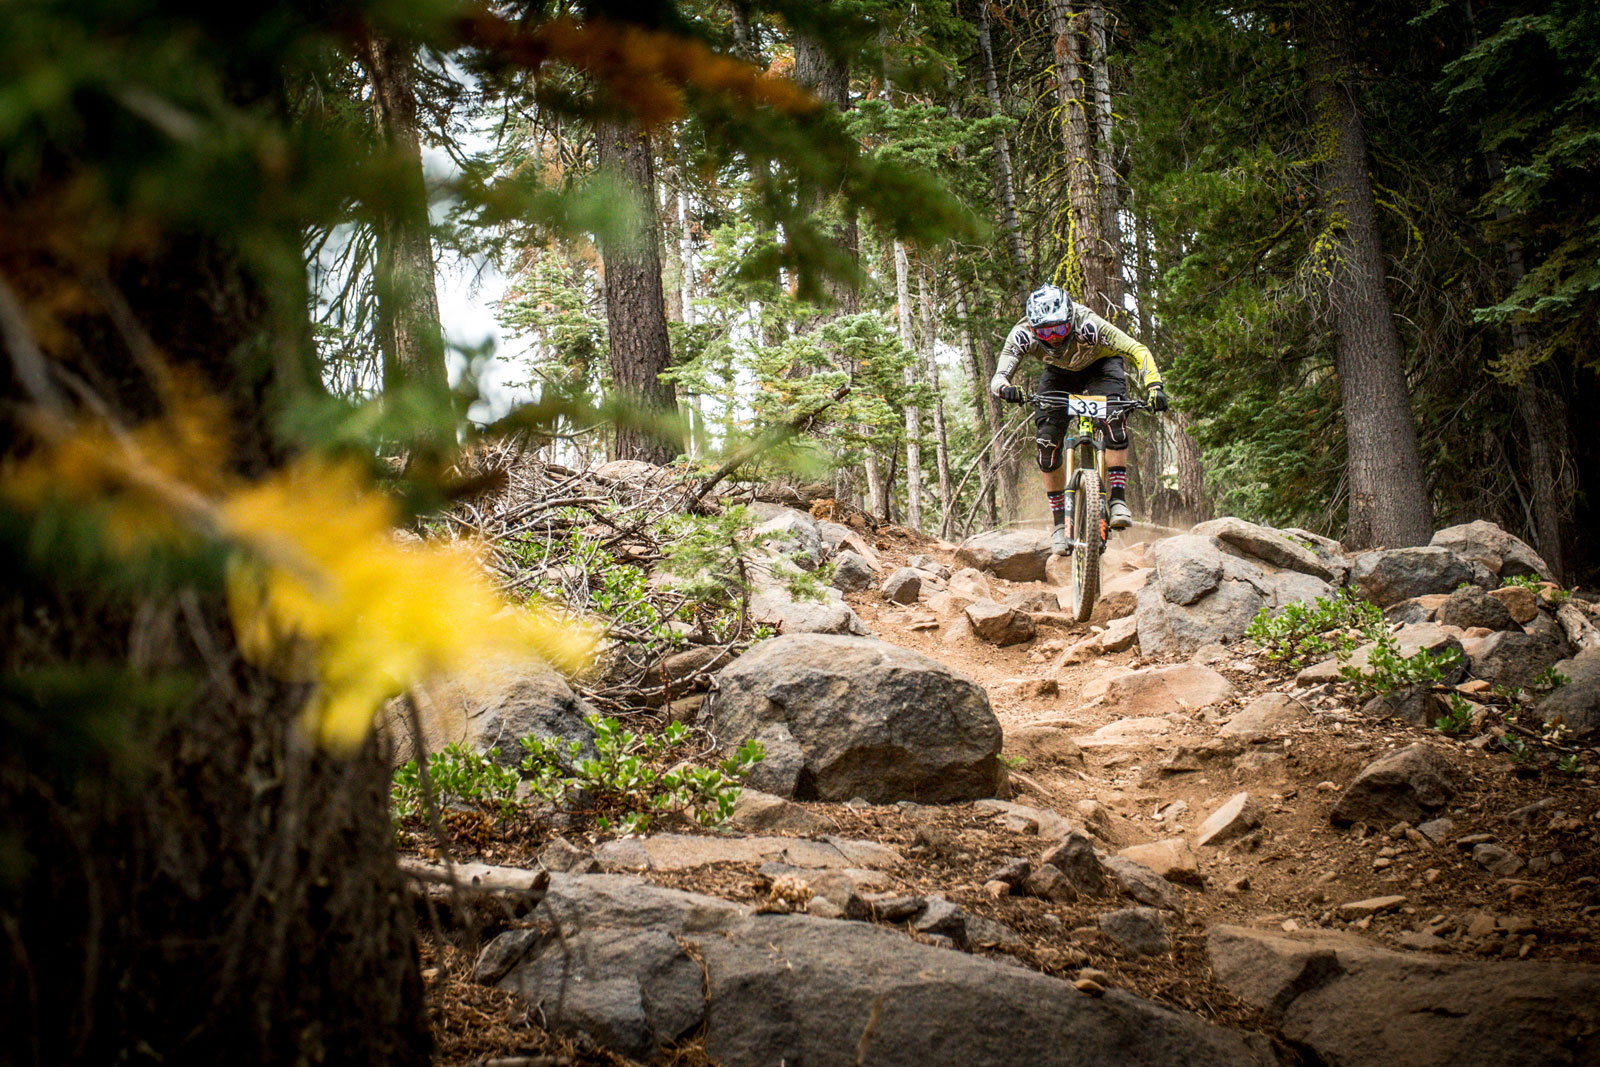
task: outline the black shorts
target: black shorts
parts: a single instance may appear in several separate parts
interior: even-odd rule
[[[1072,371],[1046,364],[1037,384],[1036,393],[1061,393],[1126,398],[1126,367],[1120,355],[1102,359],[1079,370]],[[1037,437],[1059,443],[1064,437],[1069,423],[1074,418],[1058,410],[1050,412],[1037,411],[1035,417]]]

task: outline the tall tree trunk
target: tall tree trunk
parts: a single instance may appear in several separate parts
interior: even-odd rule
[[[1108,258],[1097,184],[1097,167],[1083,70],[1081,28],[1068,0],[1051,0],[1051,27],[1053,32],[1057,97],[1060,110],[1060,128],[1065,152],[1071,232],[1070,250],[1076,269],[1070,266],[1065,280],[1069,288],[1078,289],[1074,296],[1097,313],[1106,314],[1111,308],[1111,265]]]
[[[1346,430],[1349,483],[1349,546],[1354,547],[1425,545],[1432,537],[1431,510],[1405,372],[1404,357],[1386,286],[1385,261],[1377,229],[1364,126],[1357,99],[1341,10],[1336,21],[1322,26],[1313,61],[1311,99],[1332,155],[1321,165],[1320,182],[1325,231],[1333,246],[1327,290],[1335,329],[1335,351]]]
[[[1095,109],[1095,150],[1101,223],[1100,232],[1106,259],[1105,300],[1120,322],[1124,312],[1119,184],[1115,164],[1112,130],[1113,115],[1107,47],[1106,11],[1101,0],[1091,0],[1088,6],[1090,37],[1090,61],[1093,78]]]
[[[1002,217],[1012,278],[1012,287],[1022,301],[1029,290],[1028,269],[1016,200],[1014,174],[1008,136],[1002,131],[996,133],[994,141],[996,154],[996,183],[1002,208]],[[999,116],[1005,113],[999,91],[992,46],[988,6],[989,0],[978,0],[978,33],[984,72],[985,87],[992,115]]]
[[[1516,386],[1516,407],[1524,428],[1526,448],[1525,464],[1533,492],[1533,541],[1557,581],[1565,581],[1565,571],[1562,532],[1571,514],[1570,497],[1561,491],[1557,454],[1562,451],[1553,439],[1552,426],[1566,428],[1566,403],[1540,387],[1537,367],[1527,368]],[[1521,242],[1513,238],[1501,242],[1509,290],[1514,290],[1526,273]],[[1513,348],[1519,351],[1527,350],[1531,342],[1527,323],[1513,318],[1510,327]],[[1498,182],[1505,173],[1499,153],[1492,149],[1485,152],[1486,169],[1491,182]],[[1478,42],[1476,21],[1470,0],[1462,4],[1474,47]],[[1496,203],[1496,220],[1502,222],[1512,214],[1506,204]]]
[[[377,334],[384,365],[384,389],[391,393],[407,385],[438,401],[447,400],[449,392],[429,227],[428,202],[423,173],[414,82],[414,53],[410,48],[386,37],[370,38],[366,55],[378,130],[394,162],[397,183],[391,207],[378,222],[375,279],[378,312]]]
[[[920,409],[916,404],[907,402],[904,409],[905,426],[907,525],[914,529],[922,529]],[[895,240],[892,245],[896,285],[896,307],[900,340],[905,349],[914,355],[918,352],[913,334],[908,255],[903,241]],[[907,388],[916,388],[920,377],[914,360],[904,371],[904,380]]]
[[[604,289],[609,338],[610,364],[614,389],[636,409],[615,428],[613,457],[665,464],[674,458],[678,450],[649,428],[651,423],[675,412],[674,389],[659,376],[670,366],[669,336],[667,331],[658,234],[653,156],[648,136],[631,121],[607,119],[596,126],[600,166],[620,179],[638,215],[636,223],[626,234],[613,233],[603,239]]]
[[[820,43],[805,35],[795,35],[795,81],[811,90],[818,99],[842,112],[850,109],[848,69],[843,61],[832,57]],[[834,239],[853,262],[858,256],[859,241],[857,220],[853,211],[841,203],[838,219],[834,221]],[[847,282],[830,280],[828,284],[829,295],[839,315],[859,312],[859,295],[854,285]],[[826,203],[819,201],[813,210],[820,212],[826,208]]]
[[[0,969],[0,1014],[10,1063],[105,1064],[131,1059],[181,1065],[298,1063],[427,1064],[431,1046],[408,898],[394,858],[387,763],[375,739],[347,759],[310,748],[298,726],[310,687],[279,681],[244,662],[211,566],[199,566],[161,595],[109,590],[51,573],[15,574],[0,598],[0,675],[8,681],[5,714],[0,716],[0,839],[12,866],[0,902],[7,965]],[[61,321],[50,301],[65,287],[83,295],[64,334],[43,341],[62,364],[72,366],[127,426],[171,411],[139,367],[147,343],[186,383],[203,386],[220,403],[231,442],[214,461],[231,476],[261,474],[284,458],[269,429],[277,403],[317,386],[302,275],[257,276],[237,249],[200,234],[144,233],[135,248],[107,257],[80,244],[95,229],[74,216],[37,231],[38,247],[0,247],[0,282],[14,282],[24,268],[39,308],[23,296],[23,321]],[[0,190],[0,230],[19,238],[37,226],[56,193]],[[8,374],[0,384],[1,427],[25,401]],[[294,263],[299,234],[275,234],[276,249]],[[18,439],[0,432],[4,461],[18,459]],[[36,689],[8,683],[49,677],[72,681]]]
[[[959,320],[959,337],[972,385],[972,397],[980,445],[986,448],[982,463],[989,473],[984,492],[988,520],[991,525],[998,525],[999,517],[996,502],[996,476],[1001,469],[997,459],[999,452],[998,442],[988,444],[999,428],[998,400],[990,395],[987,388],[992,372],[986,372],[983,361],[974,342],[968,318],[968,306],[964,284],[958,280],[956,287],[956,307]]]
[[[948,537],[953,513],[952,489],[943,393],[940,381],[936,347],[937,335],[932,288],[930,281],[931,266],[919,260],[919,290],[923,335],[922,358],[926,379],[932,390],[934,402],[932,410],[940,504],[940,537]]]

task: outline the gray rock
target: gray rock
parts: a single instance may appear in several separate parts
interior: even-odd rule
[[[1341,793],[1329,816],[1335,826],[1346,826],[1360,821],[1372,826],[1389,826],[1401,821],[1417,824],[1425,815],[1444,807],[1457,791],[1457,776],[1447,760],[1435,750],[1419,743],[1379,758],[1362,770]]]
[[[989,874],[985,880],[990,882],[997,881],[1002,882],[1013,888],[1019,887],[1028,877],[1032,871],[1032,864],[1025,858],[1014,858]]]
[[[1405,624],[1429,623],[1434,621],[1440,608],[1449,598],[1449,594],[1429,594],[1407,599],[1391,605],[1384,610],[1383,617],[1387,622]]]
[[[966,926],[967,915],[962,907],[940,896],[927,897],[925,908],[912,921],[912,928],[922,933],[948,937],[958,947],[968,947],[968,938]]]
[[[1037,612],[1060,612],[1062,608],[1059,597],[1054,590],[1023,590],[1006,596],[1002,602],[1004,606],[1010,607],[1022,612],[1030,613]]]
[[[1211,814],[1199,827],[1196,842],[1200,845],[1218,845],[1243,836],[1262,824],[1264,815],[1260,805],[1245,791],[1234,795]]]
[[[1508,877],[1515,874],[1525,866],[1524,861],[1512,852],[1498,845],[1490,843],[1483,843],[1472,847],[1472,859],[1491,874],[1500,877]]]
[[[1600,627],[1595,626],[1600,617],[1600,612],[1592,606],[1573,597],[1560,604],[1556,612],[1556,622],[1566,638],[1578,651],[1600,648]],[[1541,620],[1536,610],[1529,622],[1530,626]]]
[[[1250,740],[1276,736],[1308,717],[1309,712],[1300,702],[1284,693],[1270,691],[1255,698],[1218,730],[1219,736]]]
[[[1438,623],[1462,628],[1483,627],[1493,630],[1506,630],[1516,625],[1506,604],[1476,586],[1470,586],[1452,592],[1436,614]]]
[[[573,845],[558,835],[539,852],[539,864],[548,871],[589,873],[599,871],[599,864],[590,853]]]
[[[776,725],[784,725],[805,759],[791,793],[802,799],[846,800],[859,796],[878,804],[904,799],[939,802],[990,797],[1005,785],[1006,770],[999,760],[1002,733],[982,687],[929,657],[876,640],[818,635],[792,635],[761,642],[719,674],[717,689],[707,706],[719,737],[731,747]]]
[[[832,559],[835,568],[832,585],[843,592],[855,592],[865,589],[872,584],[875,574],[872,565],[865,557],[854,551],[846,549],[834,555]]]
[[[1417,829],[1422,835],[1435,844],[1442,843],[1454,829],[1453,820],[1445,816],[1424,821],[1418,825]]]
[[[818,840],[804,838],[656,833],[644,838],[624,837],[603,843],[596,851],[596,859],[605,871],[680,870],[723,864],[783,862],[792,868],[810,869],[888,868],[899,865],[903,858],[894,849],[872,842],[827,835]]]
[[[805,570],[814,570],[827,553],[816,520],[808,514],[791,508],[778,507],[753,530],[754,539],[786,555],[795,566]]]
[[[733,827],[749,831],[773,831],[806,834],[819,834],[831,828],[828,822],[800,805],[776,795],[745,787],[735,802],[733,813],[729,821]]]
[[[786,634],[804,634],[865,635],[868,630],[854,611],[831,589],[833,596],[821,601],[796,599],[780,588],[762,588],[752,596],[750,602],[751,617],[757,621],[777,626]]]
[[[1353,560],[1349,579],[1364,597],[1384,608],[1399,601],[1431,593],[1451,593],[1459,585],[1473,580],[1474,572],[1468,562],[1445,548],[1433,547],[1411,547],[1362,553]]]
[[[1555,689],[1538,700],[1535,709],[1547,725],[1562,724],[1577,738],[1588,738],[1600,730],[1600,649],[1586,649],[1572,658],[1555,663],[1554,670],[1570,679],[1568,683]]]
[[[1081,896],[1103,896],[1108,890],[1109,875],[1097,854],[1092,840],[1080,831],[1070,831],[1059,844],[1041,854],[1040,864],[1060,871]]]
[[[795,796],[806,769],[807,754],[793,735],[787,723],[782,721],[762,724],[752,737],[762,745],[765,753],[764,758],[751,769],[745,780],[749,786],[782,798]]]
[[[1425,687],[1407,687],[1390,694],[1374,696],[1360,709],[1363,715],[1376,719],[1394,718],[1420,726],[1431,726],[1448,712],[1448,706],[1442,697]]]
[[[1077,889],[1061,870],[1050,864],[1042,864],[1030,872],[1019,889],[1025,895],[1054,902],[1070,903],[1076,901],[1079,896]]]
[[[1473,676],[1495,684],[1520,688],[1531,686],[1540,675],[1571,654],[1571,647],[1563,635],[1551,629],[1541,633],[1523,632],[1519,629],[1496,632],[1486,637],[1463,641],[1469,658],[1470,671]]]
[[[1035,624],[1027,613],[997,603],[991,600],[981,600],[966,606],[965,615],[974,633],[981,639],[1000,646],[1022,643],[1031,640],[1035,634]]]
[[[881,590],[885,597],[892,602],[905,605],[915,603],[920,595],[924,575],[915,569],[908,567],[902,567],[893,572],[882,584]]]
[[[516,766],[524,756],[518,740],[525,736],[580,742],[580,756],[593,757],[593,731],[585,719],[596,714],[555,670],[540,661],[485,661],[469,672],[423,684],[413,689],[426,752],[437,752],[453,742],[483,754],[498,747],[500,764]],[[419,749],[411,730],[411,694],[391,700],[385,709],[381,728],[393,743],[393,758],[397,766],[415,757]]]
[[[1164,922],[1159,912],[1151,907],[1136,907],[1115,910],[1101,914],[1097,919],[1099,927],[1125,947],[1139,955],[1161,955],[1170,951],[1171,945]]]
[[[974,914],[967,914],[966,919],[966,931],[969,943],[974,946],[1005,949],[1015,949],[1025,947],[1026,941],[1016,930],[1004,923]]]
[[[1600,989],[1600,969],[1563,963],[1530,962],[1486,963],[1379,949],[1348,934],[1328,933],[1289,936],[1239,927],[1220,926],[1208,931],[1207,946],[1215,978],[1241,999],[1265,1013],[1290,1043],[1305,1050],[1307,1061],[1351,1067],[1382,1067],[1402,1062],[1408,1067],[1544,1067],[1549,1064],[1593,1064],[1598,1050],[1591,1013]]]
[[[1046,580],[1046,563],[1051,553],[1048,531],[1019,529],[1007,531],[989,531],[967,539],[956,551],[956,560],[963,565],[985,571],[1005,580],[1022,582]]]
[[[948,580],[951,576],[951,570],[928,554],[917,554],[911,556],[907,562],[909,567],[931,574],[943,580]]]
[[[1163,596],[1158,584],[1147,585],[1137,596],[1136,623],[1139,648],[1144,655],[1188,654],[1205,645],[1227,643],[1241,638],[1259,611],[1272,603],[1246,581],[1222,580],[1210,594],[1187,606],[1172,603]]]
[[[1487,521],[1476,521],[1443,529],[1434,534],[1429,544],[1451,550],[1461,557],[1483,563],[1489,571],[1502,578],[1518,576],[1535,576],[1548,580],[1552,579],[1549,567],[1528,544]]]
[[[1216,588],[1223,576],[1223,558],[1220,541],[1213,537],[1189,534],[1160,540],[1148,550],[1147,555],[1155,570],[1156,581],[1163,599],[1173,604],[1190,605]]]
[[[1182,910],[1181,899],[1168,881],[1153,870],[1129,857],[1121,855],[1111,855],[1104,858],[1103,865],[1125,895],[1141,904],[1156,908],[1177,912]]]
[[[1225,517],[1198,524],[1190,530],[1192,534],[1214,536],[1234,549],[1279,568],[1310,575],[1327,582],[1341,581],[1343,577],[1343,567],[1332,566],[1311,547],[1296,542],[1291,535],[1233,517]]]
[[[1296,603],[1312,603],[1319,598],[1330,599],[1337,593],[1333,586],[1326,581],[1307,574],[1286,570],[1273,577],[1273,591],[1272,607],[1277,611]]]

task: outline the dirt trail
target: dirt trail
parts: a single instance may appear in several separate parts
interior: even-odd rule
[[[1182,837],[1192,844],[1199,823],[1234,794],[1248,791],[1266,812],[1262,828],[1226,845],[1193,847],[1205,886],[1180,889],[1185,913],[1174,923],[1182,974],[1173,980],[1205,988],[1208,968],[1181,944],[1218,922],[1300,929],[1351,929],[1394,947],[1479,956],[1600,960],[1595,933],[1600,907],[1600,818],[1592,779],[1549,774],[1528,777],[1506,758],[1395,720],[1373,721],[1339,698],[1308,698],[1319,716],[1279,741],[1246,745],[1218,738],[1218,727],[1261,692],[1292,689],[1292,674],[1252,654],[1249,645],[1203,650],[1194,657],[1229,680],[1234,694],[1209,708],[1130,719],[1126,710],[1091,699],[1096,681],[1134,669],[1188,660],[1147,661],[1134,649],[1051,670],[1061,651],[1089,633],[1089,626],[1043,625],[1032,642],[997,649],[944,617],[933,629],[927,604],[894,605],[872,589],[848,598],[877,638],[936,657],[985,686],[1005,733],[1007,758],[1025,760],[1012,775],[1017,802],[1058,812],[1121,845]],[[1327,816],[1339,789],[1375,757],[1420,740],[1443,748],[1468,783],[1451,807],[1451,837],[1438,846],[1384,827],[1334,829]],[[876,538],[886,573],[917,553],[928,553],[955,571],[954,548],[893,528]],[[1492,875],[1453,842],[1486,833],[1530,864],[1513,875]],[[1339,916],[1340,904],[1394,894],[1406,903],[1384,915],[1348,921]],[[955,900],[982,908],[983,849],[973,855]],[[996,916],[1024,927],[1043,902],[1006,897]],[[1028,727],[1058,728],[1077,741],[1081,761],[1064,745],[1042,745],[1028,738]],[[988,576],[997,601],[1019,592],[1054,591],[1048,584],[1006,582]],[[1111,569],[1142,564],[1141,545],[1124,546],[1108,559]],[[1525,821],[1507,815],[1539,800],[1548,803],[1544,816]],[[1135,728],[1111,740],[1094,733],[1119,722]],[[1013,855],[1031,855],[1024,840],[1009,841]],[[1096,943],[1080,932],[1077,946]]]

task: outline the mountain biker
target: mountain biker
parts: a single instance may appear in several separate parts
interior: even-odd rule
[[[1126,362],[1130,360],[1142,377],[1152,410],[1163,411],[1169,406],[1159,371],[1149,349],[1109,322],[1072,299],[1064,289],[1046,283],[1028,296],[1025,317],[1009,332],[990,385],[991,394],[1014,403],[1027,399],[1026,389],[1010,385],[1023,355],[1036,351],[1044,365],[1036,392],[1066,392],[1126,399]],[[1051,512],[1053,553],[1067,555],[1074,545],[1067,532],[1069,519],[1062,445],[1070,417],[1063,411],[1036,412],[1037,459]],[[1123,529],[1131,525],[1133,517],[1125,499],[1127,449],[1130,438],[1125,415],[1101,421],[1105,434],[1110,528]]]

